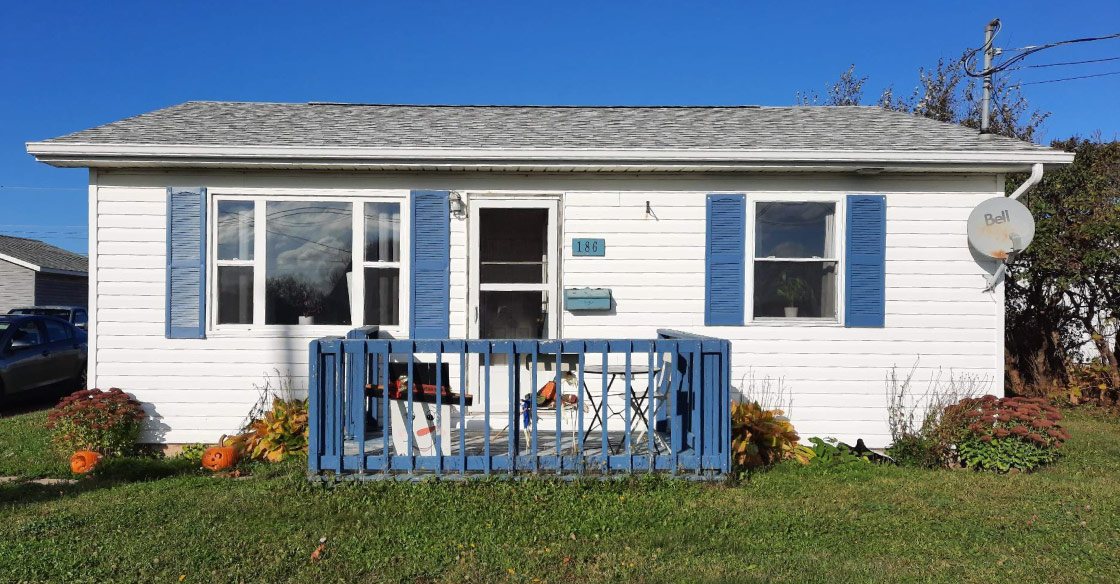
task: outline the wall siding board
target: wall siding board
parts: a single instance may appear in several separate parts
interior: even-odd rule
[[[153,415],[144,439],[172,442],[211,441],[240,427],[267,375],[291,375],[299,392],[306,390],[307,343],[318,336],[343,334],[347,327],[290,332],[274,329],[255,332],[212,331],[205,340],[164,339],[166,184],[198,184],[220,193],[307,195],[308,190],[342,196],[415,189],[562,194],[562,286],[610,287],[617,305],[613,314],[560,314],[563,338],[650,338],[658,328],[675,327],[729,339],[734,350],[732,384],[737,392],[765,380],[780,381],[793,397],[792,417],[802,436],[825,435],[882,447],[890,438],[885,416],[887,373],[914,374],[914,384],[923,390],[937,379],[971,379],[991,393],[1002,393],[999,336],[1003,296],[981,291],[991,264],[977,262],[967,248],[963,225],[973,205],[1002,193],[1001,182],[990,175],[919,175],[864,177],[797,175],[611,177],[564,174],[510,176],[479,173],[440,175],[349,173],[242,173],[182,170],[172,172],[102,171],[97,174],[97,337],[98,384],[125,388],[147,404]],[[844,195],[852,192],[887,195],[885,328],[847,328],[833,324],[801,326],[753,323],[728,327],[703,327],[704,301],[705,204],[707,193],[723,193],[796,197],[800,194]],[[467,220],[450,221],[450,336],[464,337],[468,325]],[[608,249],[602,258],[572,258],[572,237],[603,237]],[[644,214],[648,200],[654,215]]]
[[[34,304],[35,284],[35,272],[28,268],[2,260],[0,260],[0,314],[5,314],[12,308]]]

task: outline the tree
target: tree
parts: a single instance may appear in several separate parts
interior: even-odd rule
[[[1108,387],[1113,392],[1120,391],[1120,357],[1116,353],[1117,331],[1108,327],[1120,314],[1120,142],[1103,143],[1099,140],[1073,138],[1052,143],[1053,147],[1076,153],[1073,165],[1048,171],[1042,182],[1023,199],[1036,219],[1035,240],[1008,269],[1007,341],[1011,364],[1023,378],[1018,381],[1025,386],[1066,380],[1068,357],[1089,342],[1101,356]]]
[[[885,88],[877,100],[877,105],[886,109],[909,113],[936,120],[978,129],[981,124],[981,86],[978,80],[967,77],[960,66],[960,60],[940,58],[934,67],[929,69],[922,67],[918,70],[919,77],[918,84],[906,98],[896,95],[893,85]],[[993,79],[990,122],[991,133],[1034,142],[1039,129],[1050,113],[1030,109],[1028,101],[1022,96],[1020,84],[997,74]],[[826,84],[826,98],[823,105],[859,105],[863,102],[864,85],[869,78],[856,76],[854,64],[848,70],[841,74],[837,82]],[[796,97],[798,105],[819,105],[819,96],[813,91],[799,92]]]
[[[834,106],[851,106],[860,105],[863,95],[863,86],[868,77],[856,77],[854,72],[855,68],[854,63],[846,72],[842,73],[836,84],[826,84],[826,99],[823,105]],[[819,96],[814,92],[797,92],[797,103],[804,106],[819,105]]]

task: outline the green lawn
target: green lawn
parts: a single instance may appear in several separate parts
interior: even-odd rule
[[[345,485],[329,488],[309,486],[298,465],[255,466],[249,479],[214,478],[179,465],[121,463],[101,477],[70,486],[0,485],[0,582],[91,582],[189,582],[491,581],[504,582],[635,581],[818,582],[1103,582],[1120,580],[1120,421],[1074,413],[1067,456],[1056,465],[1029,475],[1001,475],[867,466],[826,469],[783,466],[736,486],[714,486],[667,480],[567,483],[548,481]],[[2,440],[42,438],[30,429],[42,415],[34,414],[0,420]],[[50,464],[19,462],[9,455],[3,469],[48,469]],[[0,452],[39,453],[38,447],[2,444]],[[309,559],[322,536],[327,539],[319,561]]]

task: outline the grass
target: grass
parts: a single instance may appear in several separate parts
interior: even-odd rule
[[[17,475],[30,478],[51,477],[69,477],[68,465],[52,451],[49,431],[44,428],[48,413],[46,410],[0,418],[0,476]]]
[[[837,468],[781,466],[739,485],[708,485],[649,478],[610,482],[501,481],[315,486],[306,483],[299,463],[249,466],[250,478],[211,477],[179,463],[120,461],[117,468],[70,486],[0,485],[0,581],[135,582],[245,582],[406,581],[568,582],[572,581],[881,582],[1103,582],[1120,580],[1120,420],[1073,413],[1068,423],[1073,433],[1065,459],[1028,476],[854,465]],[[21,435],[5,426],[34,424],[24,418],[0,419],[0,436]],[[318,562],[310,558],[324,536]]]

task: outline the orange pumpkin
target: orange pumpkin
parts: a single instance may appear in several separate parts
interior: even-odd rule
[[[215,471],[226,469],[235,465],[238,459],[238,452],[236,448],[231,446],[214,446],[206,449],[203,454],[202,459],[202,466],[208,470]]]
[[[76,474],[82,474],[90,472],[101,460],[102,455],[96,452],[88,450],[83,450],[75,453],[71,456],[69,463],[71,471]]]

